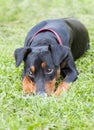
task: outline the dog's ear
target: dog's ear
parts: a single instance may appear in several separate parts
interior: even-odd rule
[[[30,52],[31,52],[31,48],[27,47],[23,48],[19,48],[15,50],[14,55],[16,62],[16,67],[18,67],[21,63],[26,55]]]
[[[62,61],[66,58],[69,52],[69,48],[63,45],[61,46],[57,44],[57,46],[53,46],[52,44],[49,48],[51,52],[53,61],[56,66],[59,66]]]

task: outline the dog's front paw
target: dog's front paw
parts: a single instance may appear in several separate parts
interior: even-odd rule
[[[69,88],[69,83],[63,81],[61,82],[60,83],[57,88],[54,94],[55,97],[57,97],[62,93],[68,90]]]

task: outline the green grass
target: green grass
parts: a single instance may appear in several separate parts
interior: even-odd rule
[[[57,1],[53,0],[38,0],[40,1],[34,0],[0,0],[0,130],[94,130],[94,0],[58,0]],[[76,61],[76,65],[78,70],[80,74],[76,82],[72,83],[69,92],[65,93],[58,98],[51,97],[33,96],[25,97],[22,92],[21,83],[21,73],[23,68],[23,64],[18,68],[15,67],[15,62],[13,57],[13,53],[16,48],[22,46],[26,35],[29,29],[35,25],[39,21],[50,18],[54,18],[69,17],[71,16],[76,18],[83,22],[84,25],[88,28],[90,36],[91,42],[91,47],[89,51],[83,55],[80,59]]]

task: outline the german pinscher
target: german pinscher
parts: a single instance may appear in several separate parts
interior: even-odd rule
[[[69,87],[69,83],[75,81],[77,78],[78,73],[76,69],[74,61],[78,58],[85,52],[86,52],[89,47],[89,37],[88,32],[84,25],[78,21],[72,18],[63,18],[65,19],[60,19],[46,20],[41,22],[32,28],[28,33],[25,39],[24,47],[16,49],[14,53],[14,56],[16,61],[16,65],[17,67],[22,63],[20,62],[24,61],[24,70],[22,75],[23,79],[22,83],[23,87],[23,92],[27,94],[31,94],[30,93],[34,94],[45,95],[45,94],[49,95],[53,94],[53,95],[57,96],[62,92],[66,91]],[[56,80],[58,79],[60,75],[64,75],[64,78],[59,84],[56,89],[55,86]]]

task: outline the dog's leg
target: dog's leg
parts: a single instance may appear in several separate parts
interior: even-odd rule
[[[61,93],[67,91],[69,88],[69,84],[77,79],[78,72],[77,72],[74,62],[73,58],[71,54],[69,54],[66,60],[67,61],[64,61],[61,65],[61,73],[65,75],[65,77],[63,81],[58,85],[57,89],[54,94],[55,96],[59,96],[60,94]]]
[[[68,83],[64,81],[60,82],[57,89],[54,94],[56,98],[58,96],[63,92],[67,91],[69,88],[69,83]]]

